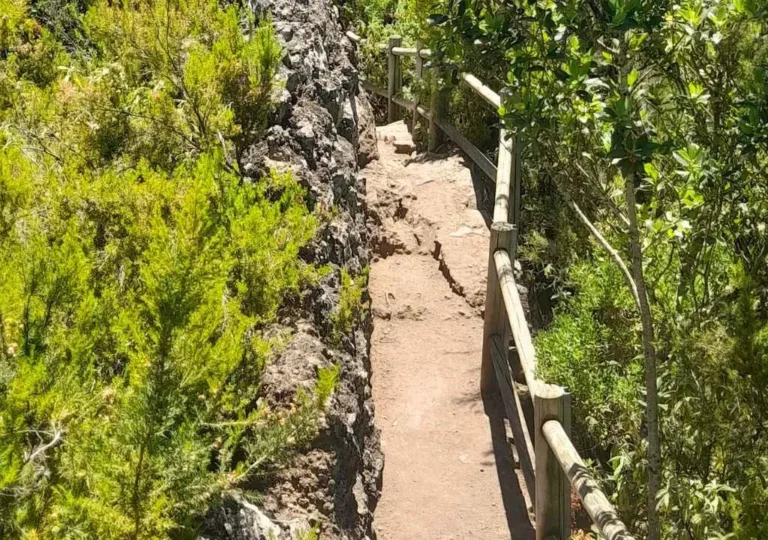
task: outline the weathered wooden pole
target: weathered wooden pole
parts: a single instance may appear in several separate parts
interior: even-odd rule
[[[511,162],[510,166],[512,170],[511,175],[510,210],[510,222],[519,229],[520,227],[521,205],[522,177],[522,166],[519,139],[516,135],[509,133],[506,129],[502,128],[501,133],[503,137],[509,137],[510,158]],[[505,88],[500,91],[500,99],[502,107],[508,98],[510,93],[509,89]],[[516,244],[510,254],[514,264],[517,252]],[[499,168],[501,165],[501,154],[500,159]]]
[[[416,53],[414,67],[414,81],[423,81],[423,59],[421,55],[421,51],[423,47],[423,43],[421,39],[416,39]],[[420,91],[414,92],[414,103],[412,113],[413,130],[416,134],[416,127],[419,117],[419,110],[420,101],[419,99]]]
[[[513,136],[512,144],[513,148],[513,161],[514,165],[512,193],[512,223],[519,227],[522,212],[521,203],[522,182],[523,178],[522,163],[521,146],[519,137]]]
[[[496,335],[500,337],[504,353],[508,352],[510,336],[509,326],[494,257],[495,252],[500,249],[510,250],[515,240],[516,230],[511,224],[504,222],[494,222],[491,227],[491,237],[489,253],[488,272],[484,320],[483,346],[480,383],[482,395],[489,395],[498,389],[493,365],[492,352],[492,336]]]
[[[535,506],[536,540],[568,540],[570,536],[570,498],[571,492],[570,483],[555,454],[550,447],[543,432],[543,427],[546,422],[556,420],[561,424],[566,435],[570,437],[571,431],[571,397],[569,392],[562,387],[537,382],[534,392],[534,413],[535,433],[534,437],[536,470]]]
[[[423,59],[421,53],[423,46],[423,41],[417,38],[416,43],[415,71],[416,79],[423,79]]]
[[[520,158],[517,138],[503,127],[500,131],[499,156],[497,165],[496,196],[494,211],[494,221],[501,219],[501,214],[507,215],[506,219],[519,230],[520,211],[521,175]],[[509,90],[505,88],[499,92],[500,104],[503,105],[509,95]],[[516,243],[510,251],[510,257],[514,265],[517,251]],[[503,183],[503,190],[499,189]]]
[[[445,141],[445,136],[442,130],[438,126],[438,118],[442,119],[447,115],[447,91],[440,86],[440,71],[434,68],[431,73],[431,80],[430,111],[428,147],[428,152],[435,152]]]
[[[402,46],[402,38],[399,36],[391,36],[388,40],[388,87],[387,91],[388,97],[388,123],[393,123],[400,119],[401,111],[401,107],[394,102],[393,98],[401,92],[402,84],[402,77],[401,58],[393,53],[393,48]]]

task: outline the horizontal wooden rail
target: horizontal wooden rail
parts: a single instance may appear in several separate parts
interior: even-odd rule
[[[425,59],[431,58],[433,52],[429,49],[419,49],[415,47],[394,47],[391,52],[397,56],[404,56],[415,57],[419,56]],[[351,31],[347,31],[345,34],[352,42],[359,45],[366,43],[368,40]],[[378,44],[378,49],[385,52],[388,48],[387,44]]]
[[[346,31],[346,36],[353,42],[358,44],[363,43],[366,41],[365,39],[351,31]]]
[[[493,222],[504,221],[509,221],[515,223],[513,219],[510,204],[510,193],[512,193],[512,176],[514,172],[513,153],[513,146],[512,139],[507,136],[507,131],[502,129],[500,133],[499,142],[499,152],[497,170],[495,199],[494,203]]]
[[[392,49],[392,53],[397,56],[411,56],[415,57],[417,53],[416,48],[395,47]]]
[[[533,444],[515,382],[511,375],[508,362],[506,357],[504,344],[500,336],[494,334],[491,338],[493,346],[491,350],[494,368],[500,391],[512,432],[520,465],[530,497],[535,501],[535,456]]]
[[[499,250],[494,253],[494,258],[500,286],[509,322],[528,389],[532,397],[535,395],[536,387],[535,371],[536,361],[535,351],[515,279],[511,260],[508,252],[504,250]]]
[[[392,98],[395,103],[401,106],[413,110],[416,105],[414,101],[409,100],[405,98],[401,95],[397,95]]]
[[[542,430],[547,443],[553,452],[588,513],[596,525],[602,537],[608,540],[634,540],[633,536],[629,533],[625,525],[618,516],[614,508],[602,491],[574,447],[560,422],[550,419],[543,424]]]
[[[365,79],[361,79],[360,82],[365,90],[374,94],[384,97],[388,97],[387,91],[379,88],[374,85],[369,81]]]
[[[497,167],[480,149],[473,144],[452,125],[446,119],[438,117],[436,120],[439,128],[444,131],[446,135],[470,157],[475,164],[491,179],[495,179],[497,174]]]
[[[394,55],[401,56],[406,56],[413,57],[420,56],[423,58],[430,58],[432,54],[430,49],[422,49],[419,51],[414,47],[397,47],[392,50]]]
[[[480,169],[487,176],[493,180],[497,180],[498,169],[494,163],[476,146],[472,143],[444,118],[439,115],[433,117],[430,111],[412,101],[405,98],[399,93],[401,81],[400,63],[396,60],[390,67],[388,90],[382,90],[363,78],[360,82],[367,91],[387,98],[392,105],[400,106],[413,111],[434,122]],[[391,45],[399,41],[399,37],[395,36],[389,43],[379,45],[379,50],[390,52],[390,57],[411,56],[419,55],[423,58],[429,58],[432,54],[429,49],[406,48]],[[477,78],[470,74],[462,74],[462,79],[482,97],[491,104],[500,102],[499,96],[480,82]],[[350,31],[346,34],[351,40],[357,43],[364,43],[365,39]],[[392,122],[395,115],[390,112],[388,120]],[[504,172],[506,178],[508,173]]]
[[[483,153],[446,120],[438,116],[434,119],[439,128],[445,132],[446,134],[488,177],[492,179],[496,177],[497,172],[497,168],[489,158]],[[428,119],[433,119],[433,114],[422,105],[418,105],[414,108],[420,115]]]
[[[462,72],[459,76],[464,82],[489,104],[498,110],[501,105],[501,100],[500,96],[483,83],[476,77],[470,73]]]

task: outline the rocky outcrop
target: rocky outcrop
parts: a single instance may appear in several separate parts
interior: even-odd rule
[[[302,254],[308,261],[334,269],[299,306],[293,306],[282,315],[281,325],[292,329],[291,341],[279,357],[268,364],[263,382],[264,397],[278,405],[290,402],[299,388],[313,386],[319,368],[340,365],[340,381],[330,404],[321,436],[307,451],[254,487],[263,497],[256,506],[231,497],[210,517],[207,538],[241,540],[298,538],[302,532],[315,527],[322,538],[355,539],[372,538],[372,513],[377,501],[383,460],[373,419],[369,357],[371,325],[370,314],[336,345],[331,338],[330,316],[338,306],[341,267],[356,275],[370,264],[364,206],[365,186],[357,167],[377,157],[374,117],[365,95],[360,94],[357,73],[348,57],[351,47],[339,24],[338,11],[331,0],[251,0],[250,5],[258,16],[269,14],[286,51],[282,73],[285,86],[264,139],[244,153],[240,168],[255,179],[270,169],[289,170],[306,186],[316,212],[329,218],[318,237]]]
[[[354,109],[352,112],[357,115],[357,137],[358,135],[357,147],[358,165],[362,168],[372,161],[379,158],[379,154],[377,142],[376,123],[374,112],[367,95],[361,88],[361,92],[350,105],[354,104]]]

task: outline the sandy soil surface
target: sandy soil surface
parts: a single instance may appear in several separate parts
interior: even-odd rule
[[[379,540],[533,538],[533,532],[517,472],[514,468],[500,403],[492,401],[484,404],[479,393],[479,371],[482,342],[482,309],[484,301],[489,234],[483,216],[477,211],[471,174],[458,156],[433,159],[410,153],[410,136],[402,122],[378,129],[381,158],[364,170],[368,188],[367,200],[377,240],[370,284],[375,322],[372,346],[373,389],[377,424],[381,430],[385,462],[382,497],[376,511],[375,524]]]

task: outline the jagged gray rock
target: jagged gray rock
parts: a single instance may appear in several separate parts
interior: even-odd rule
[[[225,498],[210,516],[208,526],[210,531],[203,535],[200,540],[283,540],[285,536],[281,528],[274,523],[269,517],[256,506],[238,496],[230,496]]]
[[[365,182],[358,173],[358,164],[364,164],[377,156],[374,117],[366,96],[360,93],[357,72],[348,58],[352,48],[340,27],[338,11],[332,0],[250,0],[250,6],[258,16],[269,13],[286,52],[281,72],[285,84],[264,139],[243,152],[240,168],[256,180],[270,170],[291,171],[308,190],[313,207],[334,216],[301,256],[319,265],[330,264],[335,270],[298,306],[293,306],[281,315],[281,325],[292,327],[293,338],[282,354],[267,365],[263,381],[264,397],[277,407],[289,403],[299,388],[313,386],[318,369],[339,364],[341,378],[325,419],[325,429],[312,449],[298,456],[290,465],[269,475],[254,488],[263,496],[257,507],[232,497],[210,515],[204,538],[227,540],[261,540],[270,530],[277,540],[296,537],[297,532],[316,526],[324,539],[372,539],[373,512],[378,499],[383,459],[373,418],[369,356],[371,328],[370,314],[336,347],[332,346],[330,316],[339,305],[340,267],[356,274],[368,265],[370,258],[365,213]]]
[[[359,95],[349,102],[349,113],[356,124],[354,132],[357,137],[357,150],[358,166],[363,167],[379,157],[375,115],[366,92],[361,89]]]

